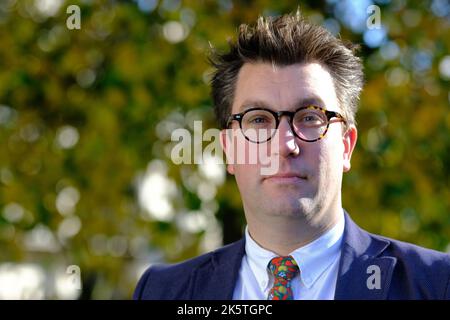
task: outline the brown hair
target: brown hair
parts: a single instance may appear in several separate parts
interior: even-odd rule
[[[298,10],[296,14],[288,14],[276,18],[270,17],[260,17],[254,26],[243,24],[240,27],[237,41],[229,41],[229,51],[222,54],[213,51],[209,59],[215,70],[212,76],[211,85],[215,113],[221,128],[225,128],[231,112],[237,78],[240,69],[244,63],[257,62],[261,61],[283,66],[306,62],[317,62],[327,68],[333,79],[340,108],[348,124],[354,124],[358,101],[363,84],[363,76],[361,59],[355,56],[356,46],[350,43],[345,43],[333,35],[323,27],[311,24],[305,21]]]

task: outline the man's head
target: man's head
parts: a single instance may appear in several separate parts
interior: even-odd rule
[[[237,43],[230,43],[230,51],[213,59],[216,70],[212,80],[212,93],[216,112],[221,126],[242,134],[242,125],[237,118],[230,118],[230,115],[242,114],[251,108],[266,108],[274,114],[287,111],[291,114],[304,107],[334,115],[322,121],[322,125],[311,126],[318,134],[316,141],[307,141],[301,138],[303,133],[302,123],[318,123],[310,113],[297,119],[283,115],[278,123],[278,129],[271,140],[258,144],[241,138],[236,146],[251,154],[256,152],[257,147],[265,146],[270,159],[277,162],[278,170],[268,176],[261,174],[261,163],[229,164],[228,171],[235,176],[241,194],[248,223],[273,223],[277,217],[296,217],[308,220],[310,224],[329,224],[334,217],[326,217],[329,212],[335,212],[341,206],[341,190],[342,174],[350,169],[350,159],[357,137],[354,121],[358,97],[362,87],[363,78],[361,62],[350,49],[324,29],[307,23],[298,14],[283,16],[279,18],[260,18],[256,26],[241,26]],[[232,152],[233,144],[223,133],[221,142],[228,157]],[[266,124],[270,122],[269,118],[257,117],[249,121],[255,124]],[[337,115],[343,115],[341,120]]]
[[[362,89],[363,81],[362,65],[360,59],[354,55],[355,46],[350,43],[344,43],[335,37],[322,27],[307,23],[297,11],[297,15],[286,15],[276,18],[259,18],[255,27],[244,24],[240,26],[237,42],[230,42],[230,51],[224,54],[216,54],[211,57],[211,62],[216,69],[211,82],[213,99],[216,116],[222,129],[226,128],[227,120],[231,113],[231,108],[235,94],[237,77],[241,68],[245,63],[264,62],[280,66],[285,66],[297,63],[304,63],[317,62],[329,71],[332,76],[339,104],[345,118],[349,124],[354,124],[359,96]]]

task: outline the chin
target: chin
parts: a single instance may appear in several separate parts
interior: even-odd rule
[[[273,216],[294,217],[308,217],[308,208],[300,203],[298,199],[292,199],[279,203],[278,201],[274,201],[263,209],[268,214]]]

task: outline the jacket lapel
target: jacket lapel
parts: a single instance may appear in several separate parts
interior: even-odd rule
[[[346,211],[345,216],[345,223],[344,238],[339,269],[335,295],[336,300],[358,299],[363,300],[377,300],[386,299],[389,291],[392,275],[396,262],[396,258],[387,256],[380,258],[380,254],[388,247],[390,243],[387,239],[371,237],[369,234],[361,229],[354,223]]]
[[[344,238],[336,286],[335,300],[378,300],[387,299],[393,271],[396,263],[396,258],[388,256],[379,256],[390,244],[389,240],[372,236],[354,223],[346,211],[345,216],[345,223]],[[231,300],[241,264],[245,251],[245,238],[238,241],[212,253],[211,258],[198,268],[192,272],[188,292],[188,299],[201,300],[207,299],[212,300]]]
[[[231,300],[245,250],[245,238],[244,238],[236,242],[214,252],[212,254],[210,259],[192,273],[190,283],[191,296],[190,299],[198,300],[202,300],[206,299],[211,300]]]

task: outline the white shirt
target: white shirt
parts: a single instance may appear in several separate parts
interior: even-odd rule
[[[302,247],[297,249],[290,254],[295,260],[299,267],[301,273],[292,279],[292,287],[293,295],[295,300],[333,300],[335,292],[341,250],[341,246],[345,223],[344,215],[342,210],[342,215],[334,227],[312,242]],[[251,238],[247,227],[245,231],[246,242],[245,247],[245,251],[233,295],[233,300],[266,300],[269,292],[273,285],[274,279],[273,275],[268,271],[267,266],[271,259],[278,255],[261,247]]]

